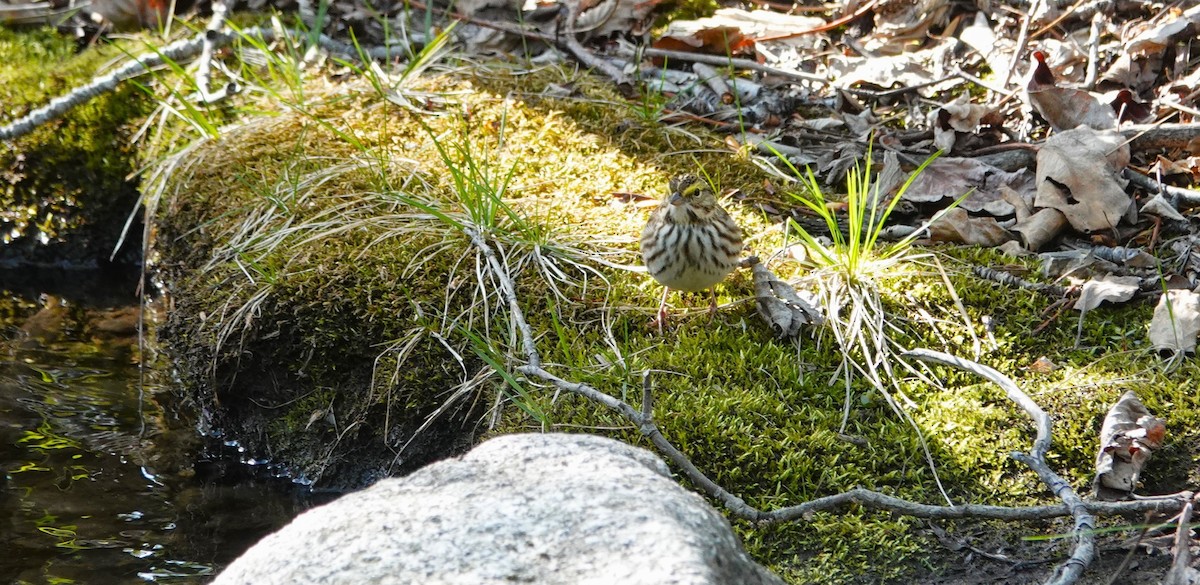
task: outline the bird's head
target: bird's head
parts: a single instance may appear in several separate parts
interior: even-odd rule
[[[699,177],[689,174],[682,174],[671,179],[667,199],[671,206],[671,212],[678,220],[695,221],[706,217],[714,211],[718,205],[715,195],[707,182]]]

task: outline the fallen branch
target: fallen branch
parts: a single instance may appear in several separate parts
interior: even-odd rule
[[[1034,421],[1037,428],[1036,437],[1029,453],[1011,453],[1012,457],[1034,470],[1051,491],[1069,508],[1074,521],[1074,550],[1066,562],[1059,567],[1054,578],[1047,582],[1054,585],[1068,585],[1078,581],[1095,556],[1095,517],[1067,482],[1049,467],[1044,458],[1051,445],[1052,424],[1048,415],[1024,392],[1013,381],[996,370],[989,367],[944,353],[921,349],[907,352],[903,356],[951,366],[971,372],[990,381],[1003,389],[1009,399],[1018,404]]]
[[[1119,502],[1085,502],[1075,496],[1069,485],[1046,466],[1043,459],[1050,446],[1050,418],[1026,395],[999,372],[937,352],[919,350],[905,354],[920,359],[939,361],[972,370],[997,383],[1038,422],[1038,434],[1030,455],[1021,454],[1024,462],[1036,470],[1064,502],[1059,505],[1013,507],[969,504],[965,505],[931,505],[913,502],[882,493],[860,488],[771,511],[761,510],[746,503],[743,499],[723,488],[698,469],[689,458],[664,437],[652,417],[652,387],[649,375],[643,375],[643,392],[640,409],[588,385],[563,379],[542,368],[532,332],[516,296],[512,278],[484,236],[477,231],[468,230],[472,243],[488,259],[487,266],[502,287],[514,328],[522,332],[522,348],[528,363],[514,368],[528,379],[546,382],[558,389],[603,405],[626,419],[696,486],[723,505],[735,517],[765,524],[802,520],[814,512],[836,509],[855,504],[869,508],[929,519],[957,519],[974,518],[1008,520],[1038,520],[1071,515],[1076,518],[1076,539],[1091,539],[1091,530],[1080,532],[1082,526],[1094,526],[1093,515],[1115,515],[1139,512],[1173,512],[1181,506],[1180,496]],[[1080,558],[1084,554],[1095,554],[1091,549],[1077,546],[1065,572],[1053,582],[1064,584],[1073,582],[1090,559]]]
[[[1164,193],[1173,206],[1177,209],[1188,209],[1200,207],[1200,191],[1182,188],[1163,184],[1151,177],[1146,176],[1128,167],[1123,175],[1135,186],[1143,189],[1150,193]]]
[[[1196,582],[1197,572],[1191,565],[1191,521],[1193,513],[1194,498],[1187,501],[1179,515],[1174,545],[1174,557],[1171,568],[1162,581],[1162,585],[1189,585]]]
[[[12,140],[28,134],[43,124],[62,117],[70,110],[118,87],[121,82],[144,74],[169,62],[184,62],[189,61],[201,54],[207,46],[211,50],[222,48],[241,38],[256,38],[265,43],[273,42],[282,35],[294,39],[309,39],[309,33],[287,29],[276,30],[271,28],[260,27],[246,30],[240,33],[211,31],[202,32],[192,37],[174,42],[158,50],[142,54],[108,74],[96,77],[90,82],[71,91],[67,94],[53,99],[47,104],[0,128],[0,140]],[[332,54],[353,59],[359,59],[359,51],[354,47],[322,34],[316,37],[316,44]],[[363,53],[374,60],[397,54],[398,48],[390,47],[362,48]]]

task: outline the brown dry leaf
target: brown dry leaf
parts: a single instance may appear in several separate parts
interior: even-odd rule
[[[1014,238],[1013,234],[998,224],[993,217],[972,217],[966,210],[959,207],[955,207],[946,211],[929,226],[930,238],[935,241],[939,241],[991,247],[998,246]]]
[[[910,54],[866,58],[860,57],[834,57],[830,59],[829,66],[830,77],[834,79],[839,87],[848,88],[861,83],[866,83],[879,88],[886,88],[916,86],[931,81],[934,77],[930,70],[919,63]]]
[[[902,53],[929,37],[928,31],[932,26],[942,24],[946,13],[950,7],[949,0],[880,0],[876,6],[873,31],[859,40],[868,52],[887,55]]]
[[[1140,29],[1135,36],[1126,41],[1125,51],[1136,56],[1145,54],[1160,53],[1178,40],[1195,36],[1195,28],[1200,26],[1200,4],[1196,4],[1173,20],[1161,22],[1153,27]]]
[[[745,35],[735,26],[720,25],[703,28],[698,28],[694,25],[701,21],[689,21],[678,24],[672,23],[660,38],[652,44],[653,48],[668,50],[732,56],[750,56],[755,54],[755,45],[753,39]]]
[[[1041,356],[1027,367],[1029,371],[1042,374],[1050,373],[1061,368],[1058,365],[1046,356]]]
[[[1155,309],[1149,328],[1149,338],[1154,349],[1161,353],[1193,355],[1196,348],[1197,336],[1200,332],[1200,295],[1190,290],[1177,290],[1168,290],[1161,298]]]
[[[1045,208],[1023,219],[1019,219],[1017,224],[1009,228],[1019,236],[1026,249],[1032,251],[1037,251],[1055,239],[1067,225],[1066,219],[1061,212],[1055,209]]]
[[[933,129],[935,146],[944,152],[951,152],[956,142],[958,133],[970,134],[975,132],[983,118],[994,110],[984,105],[970,103],[969,96],[964,94],[951,103],[942,106],[932,111],[929,116],[930,125]]]
[[[812,48],[822,41],[820,34],[796,34],[801,31],[809,31],[820,28],[826,24],[825,20],[818,17],[786,14],[770,10],[757,10],[749,11],[736,8],[722,8],[715,11],[711,17],[701,18],[694,21],[683,21],[681,26],[701,29],[725,26],[737,28],[743,35],[756,39],[764,37],[784,37],[772,38],[771,42],[802,48]],[[668,27],[676,26],[677,21],[673,21]]]
[[[789,284],[780,279],[756,258],[751,258],[751,266],[757,311],[777,336],[785,339],[797,337],[804,325],[821,325],[824,320],[821,312],[813,300],[801,295]]]
[[[1093,485],[1095,496],[1100,499],[1112,500],[1126,498],[1137,486],[1138,476],[1154,450],[1161,446],[1166,430],[1164,422],[1153,416],[1140,401],[1133,391],[1127,391],[1109,411],[1104,420],[1100,433],[1100,447],[1096,462],[1096,474]]]
[[[1039,151],[1037,158],[1037,193],[1034,206],[1060,210],[1074,229],[1083,232],[1111,229],[1117,225],[1133,203],[1132,198],[1124,192],[1124,180],[1119,178],[1119,172],[1129,163],[1129,149],[1120,133],[1108,131],[1103,132],[1083,127],[1051,136]]]
[[[1080,296],[1072,307],[1084,313],[1097,307],[1104,302],[1121,303],[1130,300],[1139,289],[1140,279],[1133,276],[1116,276],[1108,274],[1098,278],[1088,280],[1082,285]]]
[[[941,157],[929,165],[913,182],[903,196],[903,200],[918,204],[937,204],[956,199],[966,193],[971,194],[958,206],[972,213],[984,213],[999,217],[1012,216],[1015,212],[1014,206],[1008,202],[1002,188],[1006,187],[1014,191],[1023,199],[1032,204],[1035,191],[1034,175],[1027,169],[1009,172],[982,162],[975,158]]]
[[[1072,129],[1082,125],[1101,130],[1115,129],[1117,119],[1112,108],[1086,91],[1069,88],[1057,87],[1053,74],[1046,63],[1045,54],[1036,50],[1033,54],[1035,63],[1030,75],[1026,94],[1030,106],[1048,122],[1052,128],[1059,131]]]
[[[1180,222],[1188,221],[1161,193],[1157,193],[1152,197],[1143,203],[1140,212],[1145,214],[1154,215],[1164,219]]]

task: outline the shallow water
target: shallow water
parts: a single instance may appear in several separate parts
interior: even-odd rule
[[[271,477],[264,466],[241,465],[227,457],[210,457],[169,387],[154,380],[167,378],[153,371],[144,385],[137,365],[136,318],[129,280],[71,276],[60,282],[50,277],[42,288],[0,272],[0,328],[0,551],[0,583],[203,583],[255,541],[314,503],[302,487]]]

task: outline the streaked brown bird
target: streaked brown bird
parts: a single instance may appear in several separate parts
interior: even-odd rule
[[[641,235],[641,250],[644,263],[652,277],[665,287],[658,311],[657,325],[661,332],[667,318],[666,298],[670,290],[696,292],[708,289],[710,293],[710,312],[716,314],[716,298],[712,288],[730,274],[738,264],[743,245],[741,228],[718,202],[708,183],[695,175],[684,174],[675,177],[670,181],[667,195],[651,216]]]

